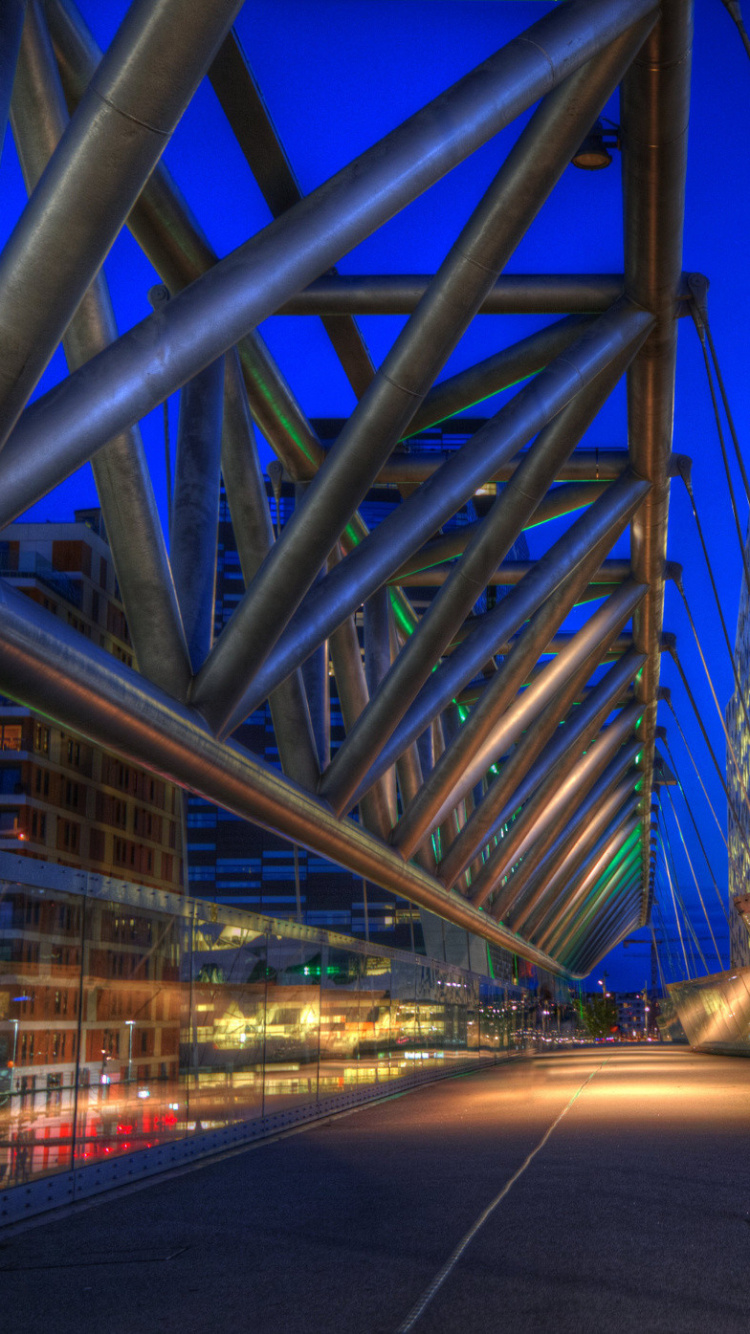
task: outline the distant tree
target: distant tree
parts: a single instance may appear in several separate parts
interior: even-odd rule
[[[618,1015],[617,1006],[614,999],[596,995],[581,1001],[580,1010],[581,1019],[590,1036],[595,1039],[602,1039],[610,1035],[612,1030],[617,1028],[618,1022]]]

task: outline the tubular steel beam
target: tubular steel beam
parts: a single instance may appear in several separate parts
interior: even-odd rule
[[[375,531],[309,594],[278,646],[258,671],[236,704],[237,688],[230,697],[235,707],[228,713],[226,695],[222,697],[218,688],[227,675],[236,653],[241,656],[245,635],[239,634],[222,652],[219,672],[214,674],[210,659],[196,683],[194,701],[216,730],[228,735],[267,695],[269,691],[312,651],[321,638],[387,579],[391,573],[480,487],[497,463],[514,455],[519,445],[545,426],[574,396],[581,387],[597,375],[645,329],[650,318],[620,306],[600,318],[572,347],[525,387],[487,425],[450,458],[430,480],[383,520]],[[235,669],[235,682],[244,658]]]
[[[610,725],[601,732],[592,746],[581,756],[579,747],[566,758],[556,775],[540,788],[519,819],[517,830],[509,840],[502,840],[472,887],[471,900],[478,907],[493,895],[491,911],[495,919],[503,918],[528,883],[531,876],[566,825],[576,805],[582,802],[602,775],[622,744],[626,744],[640,714],[640,706],[634,703],[625,708]],[[521,865],[511,872],[522,856]],[[504,845],[506,841],[511,845],[506,852]]]
[[[580,903],[583,895],[580,891],[591,868],[610,838],[617,832],[624,820],[637,811],[639,800],[638,793],[630,789],[631,794],[623,804],[619,794],[627,784],[622,784],[602,805],[597,822],[599,837],[588,843],[585,854],[578,859],[577,867],[563,893],[553,897],[554,889],[550,890],[536,915],[537,919],[542,918],[535,927],[532,920],[525,933],[537,943],[546,938],[551,938],[555,930],[570,913],[571,905]],[[612,812],[616,798],[620,803],[615,816],[601,832],[605,812]],[[522,914],[512,914],[512,921],[520,920]]]
[[[398,854],[350,820],[337,820],[323,802],[291,784],[279,773],[234,744],[217,742],[194,711],[176,702],[23,595],[0,581],[0,680],[4,692],[103,747],[198,794],[245,819],[249,819],[340,864],[360,875],[555,973],[562,971],[554,960],[477,912],[460,896],[447,893],[435,879],[413,865],[406,865]]]
[[[641,306],[654,314],[657,323],[628,374],[628,428],[631,459],[636,472],[652,481],[652,490],[632,524],[631,545],[634,576],[649,585],[649,594],[634,621],[635,643],[649,657],[636,689],[645,707],[643,730],[645,753],[644,812],[650,808],[660,660],[659,651],[663,619],[664,577],[669,499],[669,469],[672,440],[677,327],[676,320],[681,270],[692,30],[692,0],[663,0],[660,19],[623,82],[621,94],[625,228],[625,290]],[[642,923],[647,922],[650,909],[648,838],[644,821]]]
[[[107,443],[92,462],[94,477],[139,671],[177,698],[185,700],[192,672],[172,574],[139,428],[135,425]],[[31,195],[67,125],[68,116],[51,46],[37,0],[28,6],[14,88],[12,108],[14,135],[27,190]],[[69,368],[76,369],[119,336],[106,277],[100,271],[85,294],[62,339]],[[33,472],[32,458],[28,459],[27,473]]]
[[[491,611],[481,618],[457,649],[434,671],[393,735],[382,749],[361,786],[358,795],[388,767],[407,745],[421,735],[432,719],[452,702],[485,665],[505,639],[522,625],[581,563],[592,548],[605,541],[613,530],[620,531],[639,502],[642,487],[646,484],[627,476],[611,486],[609,492],[574,523],[568,531],[530,571],[526,579]]]
[[[603,841],[615,827],[615,822],[636,810],[640,800],[636,787],[639,780],[638,770],[630,770],[622,781],[615,780],[608,788],[604,785],[590,796],[587,815],[583,816],[580,806],[575,818],[552,847],[533,878],[521,902],[509,916],[515,930],[523,928],[530,938],[537,937],[553,919],[560,903],[560,917],[567,902],[567,894],[580,872],[588,866],[603,845]]]
[[[591,691],[582,705],[571,708],[581,686],[597,664],[589,658],[585,660],[579,672],[572,675],[568,684],[553,700],[535,724],[529,728],[478,806],[462,834],[440,865],[438,877],[450,886],[536,788],[548,779],[552,769],[563,756],[568,745],[584,735],[593,725],[595,733],[606,719],[606,713],[595,723],[604,706],[610,711],[616,706],[623,688],[628,685],[642,665],[645,656],[631,652],[612,667]],[[617,635],[617,625],[611,633]]]
[[[344,810],[386,738],[392,733],[475,604],[493,570],[506,555],[529,518],[537,512],[561,460],[568,456],[619,378],[624,364],[640,338],[639,334],[622,359],[617,356],[610,367],[576,395],[539,436],[527,458],[476,529],[460,561],[423,616],[414,634],[410,637],[353,732],[338,751],[321,782],[320,791],[339,813]]]
[[[511,707],[531,661],[535,660],[554,630],[556,622],[568,613],[575,601],[578,586],[588,581],[587,563],[602,558],[597,547],[541,608],[466,720],[457,738],[436,766],[416,800],[404,812],[393,836],[393,842],[408,857],[445,813],[466,792],[517,737],[524,726],[537,714],[562,682],[590,652],[612,622],[620,626],[643,595],[643,587],[629,583],[613,594],[575,637],[568,652],[549,663],[529,690]],[[616,529],[607,540],[616,541]]]
[[[221,465],[229,510],[244,582],[250,582],[275,539],[239,359],[235,349],[225,357],[225,389]],[[319,766],[304,683],[299,669],[271,694],[269,702],[275,738],[283,773],[313,792],[319,778]]]
[[[7,0],[0,9],[0,156],[2,152],[9,113],[26,6],[26,0]]]
[[[404,433],[405,440],[458,413],[465,411],[501,391],[538,372],[572,343],[593,317],[570,316],[537,332],[462,372],[441,381],[429,392]],[[377,480],[383,479],[382,468]]]
[[[625,30],[654,11],[652,0],[574,0],[552,11],[505,48],[222,261],[166,305],[139,324],[28,409],[3,457],[0,484],[5,493],[18,484],[30,432],[35,446],[47,458],[50,486],[69,474],[117,432],[134,423],[242,337],[259,322],[506,125],[525,108],[592,58]],[[141,0],[137,12],[146,9],[155,24],[163,17],[163,7]],[[8,246],[4,258],[5,272],[12,266],[17,247]],[[54,224],[67,243],[68,219],[64,217]],[[170,59],[184,56],[182,39],[170,50]],[[18,363],[17,354],[4,363],[8,376]],[[207,41],[201,55],[210,60],[214,47]],[[185,0],[170,0],[183,13]],[[183,89],[184,78],[175,80],[175,90]],[[125,20],[129,35],[133,20]],[[69,262],[56,272],[68,272]],[[93,89],[84,98],[98,97]]]
[[[180,401],[171,528],[171,548],[173,572],[193,670],[197,672],[209,652],[213,637],[220,484],[220,468],[224,387],[224,357],[207,367],[183,388]]]
[[[214,4],[185,7],[184,0],[134,0],[0,257],[0,444],[5,442],[86,291],[100,267],[134,201],[165,148],[176,125],[240,7],[242,0],[217,0]],[[100,443],[136,422],[140,413],[107,431]]]
[[[585,129],[619,81],[654,21],[651,15],[631,27],[594,60],[574,72],[544,98],[436,273],[425,297],[392,346],[369,389],[346,424],[310,490],[306,505],[295,515],[249,589],[196,684],[194,700],[217,732],[227,734],[227,725],[242,697],[241,672],[250,678],[272,650],[311,584],[313,571],[319,569],[401,436],[473,317],[496,276],[502,270],[567,165]],[[608,316],[597,321],[595,338],[604,339]],[[630,312],[630,328],[634,334],[635,312]],[[617,329],[610,336],[617,347]],[[624,324],[628,316],[617,308]],[[573,344],[577,351],[585,335]]]
[[[195,217],[165,167],[159,163],[127,218],[127,225],[172,294],[176,294],[219,262]],[[237,344],[249,402],[254,419],[294,481],[310,480],[325,457],[320,442],[261,338],[251,331]],[[70,0],[46,0],[52,31],[69,105],[77,106],[101,59],[101,52]],[[38,470],[28,458],[22,491],[16,489],[14,514],[6,512],[0,521],[6,522],[43,495],[50,484],[43,456]],[[362,541],[369,531],[358,514],[353,514],[344,537],[344,546]],[[400,616],[411,626],[415,619],[407,597],[397,588],[392,596]]]
[[[237,34],[233,29],[226,38],[209,68],[208,76],[224,112],[273,216],[277,217],[302,199],[302,192],[274,125]],[[350,383],[358,397],[363,396],[375,373],[369,354],[353,316],[324,316],[322,322]]]
[[[625,291],[624,275],[611,274],[519,275],[500,276],[480,308],[479,314],[548,314],[552,315],[600,313],[609,308]],[[410,315],[422,299],[430,281],[430,275],[399,274],[387,275],[347,275],[321,277],[282,304],[275,313],[282,315],[358,314],[363,315]],[[690,292],[684,276],[680,286],[681,315],[688,313]]]
[[[536,503],[532,506],[527,495],[523,509],[519,509],[520,522],[515,526],[513,541],[522,530],[534,527],[584,508],[593,503],[607,488],[606,482],[558,486],[548,492],[549,479],[545,478],[544,487],[535,491]],[[475,540],[480,531],[485,532],[486,517],[476,522],[468,524],[427,544],[391,575],[389,582],[399,583],[440,563],[462,555]],[[527,457],[497,499],[507,505],[518,499],[519,489],[529,485],[526,480],[531,474],[531,465],[538,461],[534,451],[527,451]],[[561,419],[565,418],[565,425],[574,416],[583,416],[581,400],[583,395],[579,393],[545,430],[544,435],[559,437],[561,430]],[[593,392],[595,398],[601,402],[600,392]],[[599,386],[591,385],[592,392]],[[591,411],[589,421],[594,417]]]

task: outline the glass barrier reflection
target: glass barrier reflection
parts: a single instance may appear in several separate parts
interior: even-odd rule
[[[272,1116],[342,1095],[386,1091],[401,1081],[507,1057],[540,1041],[539,1005],[529,1003],[528,991],[418,956],[247,912],[38,863],[29,874],[29,884],[0,880],[0,1184],[3,1188],[244,1121]]]

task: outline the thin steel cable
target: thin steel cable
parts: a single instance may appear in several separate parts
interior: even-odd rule
[[[711,562],[697,510],[693,489],[687,476],[681,472],[682,479],[688,494],[712,588],[733,673],[738,696],[742,707],[746,726],[750,733],[750,717],[738,668],[720,600]],[[678,585],[682,591],[681,581]]]
[[[661,850],[670,890],[680,944],[682,948],[685,965],[685,971],[687,980],[691,980],[686,950],[678,915],[676,898],[674,892],[672,881],[667,862],[664,844],[662,842]]]
[[[684,589],[680,585],[680,591],[685,609],[707,679],[715,707],[720,720],[727,747],[735,768],[741,793],[750,813],[750,799],[742,773],[717,695],[694,619],[691,612]],[[673,656],[677,656],[675,651]]]
[[[662,965],[653,923],[651,923],[650,928],[655,955],[657,962],[658,969],[661,985],[662,994],[665,998],[667,994],[664,972]]]
[[[750,569],[741,527],[729,460],[724,437],[711,369],[703,322],[695,302],[691,302],[691,312],[702,350],[721,452],[730,498],[747,588],[750,592]]]
[[[750,506],[750,484],[729,403],[707,314],[702,316],[717,382],[731,436],[747,499]]]
[[[699,769],[692,751],[678,717],[669,698],[667,702],[676,724],[702,789],[708,805],[716,824],[725,846],[728,852],[728,841],[723,831],[722,827],[709,796]]]
[[[675,891],[683,916],[683,920],[688,932],[688,939],[693,941],[698,955],[703,965],[704,971],[708,974],[708,966],[699,943],[696,931],[687,910],[679,884],[679,878],[664,811],[660,805],[660,811],[663,835],[665,839],[674,876]],[[691,955],[693,950],[691,944]],[[696,966],[696,977],[698,971]]]
[[[725,777],[720,767],[695,700],[683,669],[678,655],[675,651],[672,655],[681,677],[684,686],[718,775],[722,785],[731,813],[747,847],[747,839],[740,824],[736,809],[730,795]]]
[[[669,788],[665,788],[672,813],[689,867],[702,910],[707,924],[713,947],[719,963],[719,970],[722,971],[723,965],[714,933],[707,911],[693,864]]]
[[[675,980],[678,976],[678,972],[672,948],[672,943],[666,925],[666,919],[661,904],[662,900],[660,896],[656,901],[656,905],[660,924],[667,953],[671,975]],[[667,892],[662,882],[661,869],[657,864],[657,873],[660,877],[659,884],[660,895],[666,900],[667,896]]]
[[[721,892],[709,858],[694,814],[686,793],[679,776],[679,772],[667,739],[664,737],[664,745],[674,773],[680,791],[684,801],[699,844],[716,892],[719,903],[727,923],[729,923],[729,916],[728,911],[721,897]]]
[[[654,902],[657,910],[668,958],[670,971],[673,978],[677,979],[677,969],[671,943],[666,925],[666,921],[662,907],[660,898],[655,898]],[[663,885],[659,888],[663,890]],[[657,874],[659,869],[657,865]]]

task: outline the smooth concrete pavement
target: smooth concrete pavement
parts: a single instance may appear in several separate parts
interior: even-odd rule
[[[413,1328],[417,1334],[568,1334],[746,1334],[750,1324],[750,1061],[690,1053],[687,1049],[603,1046],[515,1063],[451,1079],[211,1164],[0,1240],[0,1331],[4,1334],[224,1334],[319,1334],[390,1334]],[[452,1254],[532,1153],[531,1160],[478,1230],[419,1317],[409,1320]]]

